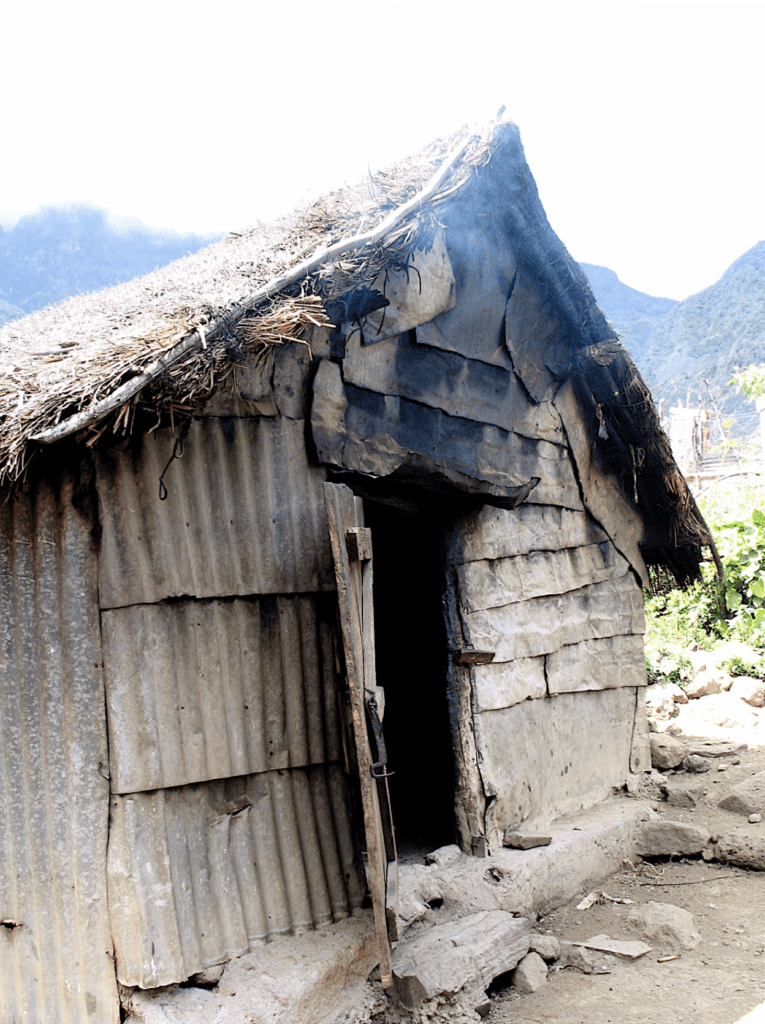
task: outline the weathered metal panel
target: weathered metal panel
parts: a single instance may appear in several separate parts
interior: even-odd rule
[[[320,461],[346,469],[375,476],[387,476],[402,468],[416,471],[420,477],[430,475],[453,481],[460,489],[476,494],[509,495],[535,478],[539,481],[527,500],[531,502],[582,509],[579,492],[567,446],[525,437],[496,426],[454,416],[409,399],[382,394],[343,383],[338,365],[322,360],[315,379],[311,424]]]
[[[621,635],[588,640],[563,646],[550,654],[476,666],[473,668],[475,708],[478,712],[506,708],[527,699],[537,699],[558,693],[646,686],[646,677],[643,635]]]
[[[480,713],[474,717],[480,768],[487,794],[495,797],[488,806],[486,823],[491,842],[501,841],[501,831],[525,822],[539,826],[561,815],[594,805],[610,795],[612,787],[621,786],[630,775],[630,756],[635,719],[636,693],[634,687],[560,695],[541,700],[526,700],[509,708]]]
[[[643,635],[639,634],[607,637],[585,641],[579,644],[564,646],[546,658],[546,670],[548,689],[551,694],[626,687],[643,687],[647,683]]]
[[[234,595],[314,592],[334,588],[323,494],[324,471],[307,463],[303,421],[277,417],[268,419],[210,418],[193,421],[184,443],[183,457],[168,464],[175,443],[169,430],[160,430],[136,439],[123,450],[111,449],[98,454],[97,479],[103,534],[100,558],[100,607],[112,608],[182,596],[210,597]],[[159,480],[164,470],[168,496],[159,501]]]
[[[115,793],[138,792],[233,776],[331,761],[340,757],[332,625],[334,595],[173,601],[104,611],[102,615],[112,786]]]
[[[476,666],[471,670],[473,675],[474,709],[478,712],[506,708],[527,699],[538,699],[547,696],[548,691],[545,670],[546,657],[543,655],[538,657],[520,658],[513,661],[494,663]]]
[[[572,457],[575,461],[585,506],[597,522],[601,524],[617,548],[628,560],[640,577],[644,585],[648,586],[648,574],[640,547],[646,532],[640,506],[631,503],[622,491],[619,481],[605,466],[591,442],[591,426],[586,420],[569,380],[564,383],[556,393],[554,403],[560,414],[570,441]],[[633,452],[635,472],[643,456],[640,450]]]
[[[455,276],[457,297],[455,307],[416,329],[419,343],[469,356],[487,363],[512,368],[512,362],[504,344],[504,323],[506,302],[516,273],[516,260],[508,246],[506,237],[499,237],[491,216],[484,211],[475,211],[458,204],[443,212],[448,250]]]
[[[0,911],[0,1021],[34,1024],[117,1024],[119,1009],[106,898],[106,854],[109,804],[106,730],[97,593],[97,566],[88,523],[72,506],[73,483],[68,478],[55,488],[39,482],[31,494],[21,494],[0,507]]]
[[[606,539],[602,543],[553,551],[538,551],[509,558],[476,561],[464,564],[457,569],[461,598],[468,611],[497,607],[546,595],[561,594],[589,585],[624,576],[628,569],[627,562]]]
[[[245,952],[253,944],[267,938],[319,926],[347,916],[363,899],[365,885],[351,830],[344,775],[338,764],[292,769],[154,792],[113,797],[109,852],[109,902],[112,913],[118,977],[125,984],[149,988],[181,981],[199,970]]]
[[[507,558],[539,551],[554,551],[591,544],[599,544],[608,539],[608,535],[588,513],[556,507],[525,504],[511,510],[486,507],[465,521],[453,545],[453,558],[455,562],[466,562],[487,559]]]
[[[463,624],[470,641],[476,649],[494,651],[496,663],[553,653],[565,645],[598,638],[643,633],[645,628],[643,593],[630,572],[621,577],[581,588],[564,594],[541,597],[500,607],[463,612]]]
[[[516,376],[507,369],[464,356],[418,344],[407,334],[371,346],[363,345],[358,332],[348,338],[343,366],[343,377],[346,383],[380,393],[400,396],[440,410],[450,415],[493,425],[525,437],[543,439],[558,444],[566,443],[559,415],[550,401],[540,404],[532,402]]]

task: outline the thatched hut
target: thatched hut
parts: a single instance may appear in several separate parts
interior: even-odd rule
[[[381,948],[386,944],[385,881],[395,869],[395,836],[492,850],[507,828],[536,824],[596,802],[649,763],[643,714],[643,590],[650,565],[663,566],[682,582],[694,577],[709,537],[669,451],[649,394],[575,263],[548,225],[514,125],[506,122],[456,134],[356,189],[345,189],[268,227],[234,236],[147,277],[36,313],[1,329],[0,437],[3,657],[0,678],[0,1019],[116,1023],[117,983],[148,988],[178,982],[271,936],[311,928],[350,914],[371,888]]]

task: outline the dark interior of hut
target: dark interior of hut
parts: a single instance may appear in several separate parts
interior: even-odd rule
[[[446,631],[442,611],[443,572],[441,520],[431,512],[406,511],[369,501],[365,503],[365,521],[372,531],[374,578],[374,606],[377,684],[385,689],[385,704],[383,724],[388,761],[391,806],[400,853],[420,851],[424,845],[432,849],[455,841],[453,813],[455,767],[448,718],[446,683]]]

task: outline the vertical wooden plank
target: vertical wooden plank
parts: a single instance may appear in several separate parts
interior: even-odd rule
[[[346,530],[363,525],[363,504],[345,485],[324,483],[331,544],[334,558],[340,619],[351,704],[351,711],[358,766],[366,836],[370,886],[382,984],[385,989],[391,985],[391,957],[386,918],[386,870],[387,864],[376,781],[369,774],[372,763],[365,718],[365,691],[369,686],[374,694],[374,633],[368,634],[365,642],[365,624],[368,630],[372,615],[371,592],[372,581],[371,562],[350,561],[346,545]],[[365,566],[368,571],[368,600],[365,618],[364,583],[362,571]]]

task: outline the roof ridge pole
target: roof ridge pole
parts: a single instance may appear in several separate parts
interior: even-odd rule
[[[163,354],[140,374],[119,387],[110,395],[52,427],[33,435],[31,440],[47,444],[74,433],[103,418],[133,397],[156,376],[198,345],[209,342],[218,332],[235,324],[250,310],[311,273],[324,263],[350,250],[376,243],[389,231],[436,192],[470,144],[480,134],[474,130],[451,153],[424,187],[412,198],[394,210],[375,227],[368,231],[360,233],[313,254],[286,274],[274,279],[244,301],[236,311],[222,318],[208,329],[196,330]]]

